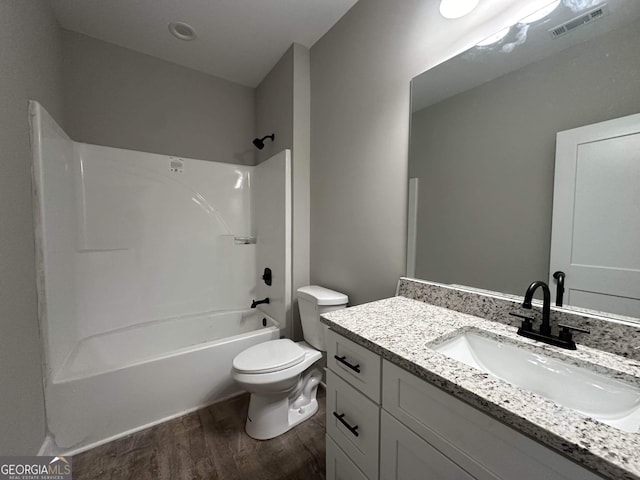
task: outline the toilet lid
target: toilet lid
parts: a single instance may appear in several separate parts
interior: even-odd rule
[[[270,373],[288,368],[302,362],[305,356],[304,350],[295,343],[289,339],[279,339],[261,343],[251,347],[237,355],[233,361],[233,368],[240,373]]]

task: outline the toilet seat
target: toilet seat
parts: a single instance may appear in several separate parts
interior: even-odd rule
[[[235,367],[236,362],[234,358],[232,373],[232,377],[249,391],[254,391],[251,389],[267,386],[274,391],[279,391],[290,387],[289,383],[296,380],[297,376],[317,361],[322,358],[322,354],[304,342],[299,342],[294,344],[299,347],[303,353],[303,357],[301,361],[289,367],[267,373],[257,373],[255,372],[245,373],[238,371]],[[275,340],[264,343],[279,342],[279,340]]]
[[[345,307],[348,301],[347,295],[318,286],[310,285],[297,290],[300,318],[305,341],[295,343],[288,339],[272,340],[250,347],[236,356],[232,361],[231,376],[237,386],[250,393],[249,407],[246,418],[245,431],[250,437],[260,440],[267,440],[282,434],[314,415],[318,410],[316,392],[322,378],[322,370],[312,366],[323,358],[322,352],[326,351],[326,333],[328,326],[320,322],[321,314]]]
[[[294,366],[302,362],[305,357],[305,350],[289,339],[279,339],[257,344],[245,350],[235,357],[233,361],[233,368],[237,373],[252,374],[263,374],[281,371]]]

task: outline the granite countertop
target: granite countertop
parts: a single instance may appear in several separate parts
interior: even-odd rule
[[[624,357],[581,345],[573,352],[517,336],[515,327],[399,296],[349,308],[330,312],[322,316],[322,320],[338,333],[379,354],[384,358],[435,385],[462,400],[606,478],[640,480],[640,433],[625,432],[582,415],[574,411],[438,353],[431,348],[464,330],[479,329],[506,342],[515,341],[525,344],[527,348],[622,380],[640,387],[640,364]]]

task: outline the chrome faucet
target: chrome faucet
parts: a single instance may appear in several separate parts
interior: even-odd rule
[[[253,300],[251,306],[252,309],[257,307],[257,305],[262,304],[269,304],[270,302],[270,301],[269,297],[267,297],[261,300]]]

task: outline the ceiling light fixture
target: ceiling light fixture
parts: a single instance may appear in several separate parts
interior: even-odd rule
[[[479,0],[442,0],[440,6],[440,13],[444,18],[451,19],[459,18],[466,15],[475,9],[479,2]]]
[[[476,46],[484,47],[498,42],[504,38],[509,32],[511,27],[507,27],[477,43]]]
[[[168,28],[171,34],[177,38],[184,41],[190,41],[194,40],[197,36],[194,28],[190,25],[183,22],[173,22],[169,24]]]
[[[533,3],[533,9],[529,8],[529,12],[517,23],[529,24],[535,22],[544,18],[547,16],[557,8],[561,2],[561,0],[556,0],[550,3],[548,3],[548,0],[544,0]],[[540,5],[544,5],[540,9],[539,7]],[[543,4],[547,3],[546,5]]]

